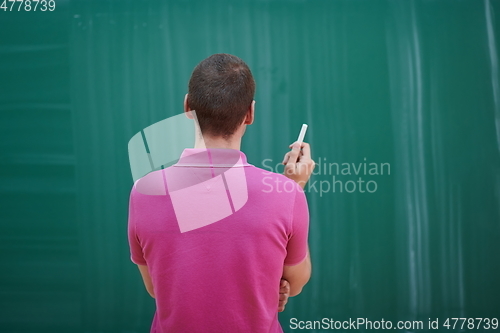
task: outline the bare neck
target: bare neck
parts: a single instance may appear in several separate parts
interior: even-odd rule
[[[204,136],[203,139],[199,136],[197,137],[194,148],[211,148],[232,149],[241,150],[241,137],[237,137],[233,136],[233,137],[229,139],[225,139],[221,137],[216,137]]]

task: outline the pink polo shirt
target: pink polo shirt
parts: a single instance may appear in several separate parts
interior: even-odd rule
[[[129,209],[128,234],[132,260],[135,264],[148,266],[155,292],[156,311],[150,332],[229,332],[269,333],[283,332],[278,320],[279,285],[284,265],[297,265],[306,258],[309,217],[307,202],[302,189],[294,182],[284,176],[261,169],[247,163],[246,156],[238,150],[220,149],[185,149],[178,163],[168,168],[150,173],[136,182],[131,191]]]

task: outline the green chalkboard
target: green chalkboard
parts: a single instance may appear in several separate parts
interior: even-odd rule
[[[232,53],[248,62],[257,82],[255,123],[248,128],[242,147],[252,165],[275,170],[290,142],[294,141],[303,122],[310,126],[305,140],[310,143],[317,166],[307,191],[311,217],[310,244],[313,267],[312,279],[299,296],[291,299],[280,319],[285,332],[292,332],[297,321],[366,319],[374,321],[422,321],[424,329],[392,330],[404,332],[452,332],[442,325],[446,318],[500,318],[500,0],[296,0],[220,1],[184,0],[168,1],[56,0],[55,11],[0,10],[0,203],[0,256],[3,268],[0,277],[0,332],[148,332],[154,310],[154,300],[146,293],[136,266],[130,262],[126,234],[128,195],[133,182],[126,151],[129,139],[143,128],[181,112],[191,71],[198,62],[214,53]],[[429,320],[439,319],[440,329],[428,329]]]

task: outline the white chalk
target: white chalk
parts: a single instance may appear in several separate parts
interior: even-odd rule
[[[297,141],[300,145],[303,142],[308,126],[307,124],[303,124],[299,135]]]

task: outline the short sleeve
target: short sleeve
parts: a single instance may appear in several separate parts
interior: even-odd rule
[[[131,261],[139,265],[146,265],[146,261],[144,257],[143,251],[136,232],[136,218],[134,206],[135,202],[134,197],[135,188],[133,188],[130,195],[129,204],[128,227],[128,238],[131,256]]]
[[[297,189],[295,195],[293,210],[291,216],[291,224],[289,237],[287,245],[287,254],[283,265],[292,266],[300,263],[307,257],[309,222],[309,212],[306,197],[304,192],[297,184]]]

